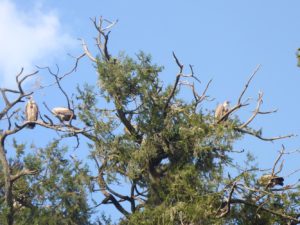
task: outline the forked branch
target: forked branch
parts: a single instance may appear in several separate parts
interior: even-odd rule
[[[250,84],[254,77],[257,73],[260,68],[260,65],[258,65],[251,75],[247,82],[246,82],[245,86],[240,95],[235,106],[234,106],[216,122],[219,123],[225,120],[231,114],[235,111],[241,108],[242,107],[249,105],[249,103],[247,103],[249,99],[245,100],[247,101],[242,102],[242,99]]]

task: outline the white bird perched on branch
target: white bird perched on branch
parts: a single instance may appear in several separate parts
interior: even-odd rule
[[[38,107],[34,100],[32,96],[30,96],[29,100],[26,105],[25,108],[25,113],[26,121],[32,122],[37,121],[38,115]],[[27,128],[33,129],[35,127],[35,123],[29,123],[27,126]]]
[[[284,179],[283,177],[275,176],[277,175],[267,174],[265,175],[264,175],[260,178],[259,182],[261,185],[265,185],[267,188],[271,188],[277,185],[283,186],[284,185],[283,181],[284,183]]]
[[[76,120],[76,116],[73,111],[67,108],[63,107],[56,107],[52,109],[52,113],[62,121],[69,121],[73,119]]]
[[[215,112],[215,118],[216,120],[220,120],[229,110],[229,101],[224,101],[224,103],[223,104],[219,104],[216,109]],[[229,118],[227,117],[225,118],[223,119],[226,120]]]

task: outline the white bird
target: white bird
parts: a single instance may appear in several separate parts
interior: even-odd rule
[[[52,109],[52,113],[62,121],[69,121],[73,119],[76,120],[76,116],[73,111],[67,108],[63,107],[56,107]]]
[[[285,178],[274,175],[270,174],[266,174],[264,175],[259,179],[259,183],[262,185],[266,186],[267,188],[271,188],[277,185],[283,186],[284,185],[283,181],[284,183],[284,179]]]
[[[222,118],[229,110],[229,101],[224,101],[224,103],[223,104],[219,104],[216,109],[215,112],[215,119],[218,120]],[[223,119],[226,120],[227,120],[228,117],[227,117],[225,118]]]
[[[25,113],[26,121],[28,121],[32,122],[37,121],[38,115],[38,107],[34,100],[33,99],[31,95],[25,107]],[[27,126],[28,128],[33,129],[35,127],[35,123],[29,123]]]

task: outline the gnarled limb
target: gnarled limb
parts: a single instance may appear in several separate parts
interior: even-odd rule
[[[235,106],[233,107],[216,122],[219,123],[225,120],[225,118],[226,118],[235,111],[242,107],[249,105],[247,102],[249,100],[247,100],[244,102],[242,102],[242,99],[250,84],[252,80],[257,73],[260,68],[260,65],[258,65],[251,75],[247,82],[246,83],[244,88],[241,93]]]
[[[235,130],[245,134],[248,134],[252,136],[256,137],[261,140],[265,141],[269,141],[271,142],[277,140],[289,138],[297,136],[294,134],[284,135],[280,136],[270,137],[266,138],[268,137],[264,137],[259,133],[261,132],[247,130],[245,129],[234,128]]]
[[[95,161],[98,168],[98,183],[100,187],[100,189],[102,193],[105,197],[105,202],[103,199],[102,204],[106,204],[109,201],[111,201],[119,212],[121,212],[124,216],[128,217],[129,216],[129,212],[123,208],[123,207],[117,200],[114,196],[113,194],[109,193],[109,191],[107,191],[107,186],[103,176],[104,174],[104,170],[107,164],[107,160],[102,160],[102,165],[100,166],[96,158],[97,157],[93,157],[94,161]]]
[[[236,183],[234,182],[232,186],[227,200],[226,199],[226,204],[223,208],[219,208],[218,212],[217,212],[218,214],[220,210],[221,212],[221,214],[216,216],[218,217],[216,218],[221,218],[226,216],[230,213],[231,205],[230,205],[233,194],[234,191],[236,187]]]
[[[18,75],[17,73],[16,79],[17,89],[13,89],[1,88],[0,90],[3,99],[5,103],[5,107],[0,111],[0,121],[6,116],[8,121],[8,130],[3,130],[0,134],[0,160],[2,167],[4,178],[4,187],[5,191],[4,198],[8,208],[7,219],[7,224],[12,225],[14,220],[13,199],[12,189],[11,170],[8,161],[6,157],[5,140],[11,131],[12,124],[11,122],[11,118],[17,111],[12,112],[9,116],[9,111],[17,104],[23,102],[23,98],[24,98],[32,94],[34,92],[25,92],[23,88],[24,82],[29,78],[37,74],[38,71],[25,75],[22,77],[24,69],[22,68]],[[18,95],[14,100],[10,101],[7,96],[7,93],[10,93]],[[15,129],[19,129],[17,126]]]
[[[39,72],[37,71],[33,73],[29,74],[28,74],[23,77],[20,80],[20,77],[23,73],[23,67],[20,72],[16,77],[16,79],[18,90],[4,88],[0,88],[0,92],[1,92],[3,98],[6,105],[5,108],[0,111],[0,119],[2,119],[8,112],[11,109],[18,103],[23,101],[23,98],[28,96],[32,94],[32,92],[26,93],[24,91],[22,86],[25,80],[32,76],[36,75]],[[13,93],[14,94],[18,94],[18,98],[17,96],[13,101],[9,101],[7,97],[7,92]]]
[[[96,18],[90,20],[93,22],[94,26],[98,32],[98,34],[96,38],[95,37],[96,42],[96,46],[97,46],[104,60],[105,60],[109,61],[111,57],[108,51],[108,48],[107,48],[110,32],[109,30],[119,21],[117,20],[113,22],[112,22],[101,17],[100,17],[98,22]],[[88,47],[88,46],[83,39],[79,39],[81,40],[84,53],[91,61],[96,63],[98,61],[97,60],[90,51]],[[105,27],[103,26],[105,22],[106,23],[109,24]]]
[[[201,96],[195,91],[195,87],[193,82],[193,84],[191,84],[187,82],[180,82],[181,77],[193,78],[197,82],[201,83],[201,82],[194,74],[193,68],[192,65],[189,65],[191,73],[189,74],[185,74],[183,73],[184,65],[180,62],[175,53],[174,51],[173,53],[173,59],[174,57],[176,63],[179,68],[179,72],[177,73],[176,78],[171,91],[167,98],[163,111],[163,117],[165,118],[167,115],[168,108],[170,107],[170,103],[173,98],[174,98],[178,85],[186,85],[192,88],[193,93],[195,100],[195,104],[196,108],[198,104],[202,102],[206,97],[207,99],[206,93],[210,84],[212,81],[211,79],[206,86],[206,87]]]

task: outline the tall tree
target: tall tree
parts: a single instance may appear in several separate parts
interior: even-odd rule
[[[18,121],[13,117],[22,113],[15,108],[31,93],[23,90],[23,81],[37,73],[17,77],[18,90],[1,88],[4,106],[0,114],[0,119],[4,121],[7,127],[1,133],[0,159],[2,168],[1,193],[3,198],[0,204],[1,215],[0,219],[2,224],[27,224],[32,221],[36,224],[92,224],[91,214],[98,216],[94,224],[112,223],[107,217],[98,215],[96,208],[112,204],[123,216],[118,223],[124,224],[299,224],[298,190],[296,185],[286,185],[282,187],[284,178],[280,176],[285,150],[283,146],[272,168],[262,178],[259,168],[251,164],[252,156],[248,155],[248,164],[243,167],[238,167],[229,153],[233,152],[243,154],[233,148],[234,143],[248,134],[265,141],[273,141],[294,136],[290,135],[267,138],[261,132],[250,127],[251,122],[260,114],[268,114],[276,111],[261,111],[263,93],[258,93],[257,105],[248,121],[242,121],[234,114],[250,104],[245,95],[259,68],[254,70],[232,107],[215,117],[214,111],[205,110],[205,102],[211,98],[207,95],[211,80],[198,92],[202,84],[194,73],[192,65],[188,67],[189,73],[174,52],[173,58],[178,69],[173,85],[164,86],[160,77],[163,67],[152,63],[150,55],[140,52],[133,58],[123,53],[113,57],[107,47],[111,28],[117,23],[101,19],[92,21],[97,32],[96,45],[99,51],[98,57],[93,54],[82,39],[83,54],[77,57],[74,68],[63,74],[54,71],[47,67],[39,70],[47,70],[54,79],[54,83],[65,99],[68,107],[59,112],[51,112],[46,103],[40,108],[39,117],[36,121]],[[17,156],[9,158],[6,138],[22,131],[29,123],[59,132],[62,138],[58,140],[52,140],[48,146],[41,148],[34,147],[35,154],[25,154],[25,145],[14,140],[14,150]],[[75,104],[63,87],[61,81],[76,71],[79,60],[87,56],[93,63],[99,76],[97,85],[79,85]],[[90,158],[95,165],[65,156],[69,148],[61,146],[60,140],[66,137],[74,137],[77,146],[83,137],[88,140]],[[179,94],[183,91],[191,92],[193,99],[182,99]],[[120,192],[115,186],[125,182],[128,193]],[[81,122],[78,127],[71,124],[75,114]],[[18,95],[14,101],[9,100],[7,93]],[[99,101],[107,103],[103,109]],[[103,198],[99,201],[98,197],[100,192]],[[92,199],[86,197],[92,192]],[[68,112],[67,116],[62,112]]]

